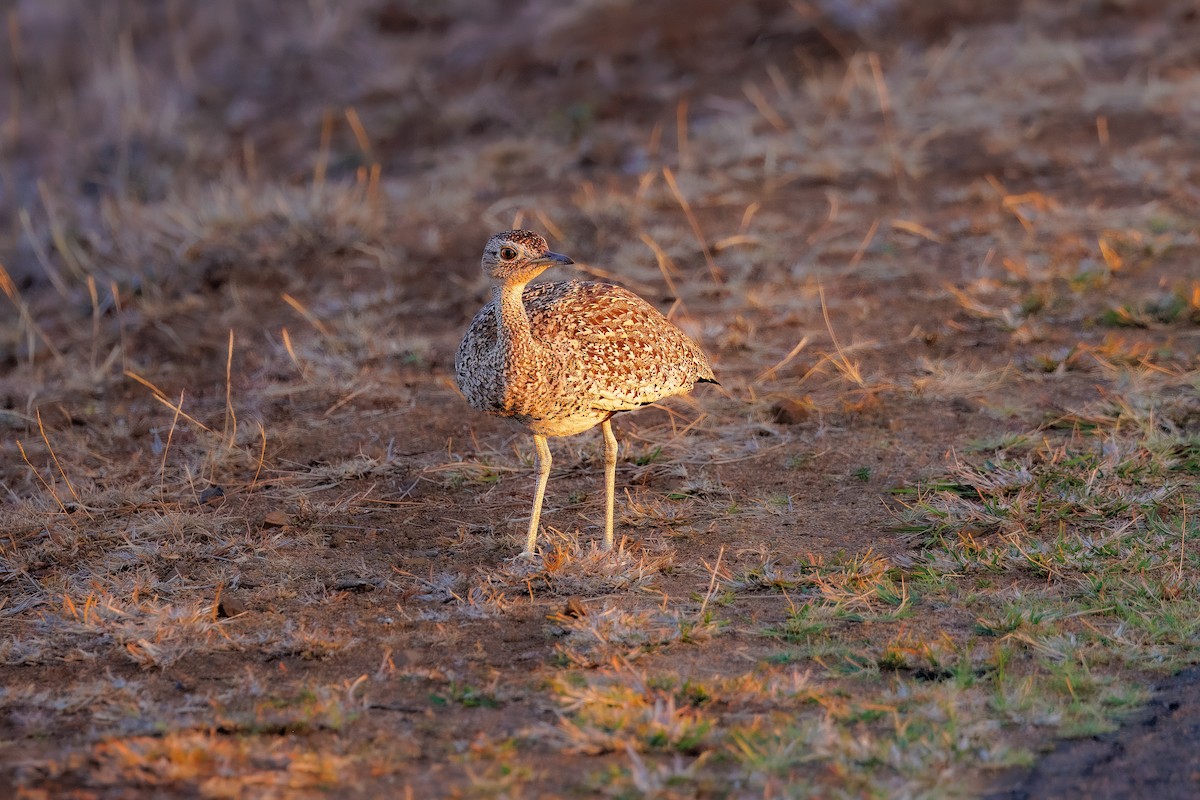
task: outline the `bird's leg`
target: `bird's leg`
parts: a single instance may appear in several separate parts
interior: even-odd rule
[[[605,441],[604,459],[605,463],[605,489],[606,493],[604,550],[609,550],[613,547],[614,531],[615,468],[618,452],[618,443],[611,426],[611,417],[602,423],[602,429]]]
[[[531,520],[525,548],[521,556],[532,556],[538,533],[541,509],[551,467],[552,457],[545,435],[534,434],[538,474]]]

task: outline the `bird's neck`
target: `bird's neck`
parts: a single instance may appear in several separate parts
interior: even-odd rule
[[[498,341],[505,354],[528,358],[542,349],[541,345],[532,334],[529,317],[523,302],[523,293],[527,283],[507,283],[493,288],[493,295],[498,311]]]

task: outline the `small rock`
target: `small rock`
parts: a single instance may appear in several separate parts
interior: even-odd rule
[[[224,503],[225,491],[220,486],[212,486],[202,491],[197,499],[200,506],[218,506]]]
[[[291,523],[291,516],[286,512],[278,509],[268,513],[264,519],[264,525],[270,527],[283,527]]]
[[[373,591],[379,587],[375,581],[368,579],[353,577],[339,579],[335,584],[336,591],[345,591],[361,593]]]
[[[974,413],[978,410],[976,403],[969,399],[964,397],[956,397],[951,400],[950,405],[953,411],[964,414],[969,414]]]
[[[244,600],[228,592],[223,592],[220,597],[218,604],[218,617],[229,618],[235,617],[245,613],[249,610]]]
[[[808,419],[812,412],[813,408],[810,402],[788,398],[783,398],[774,403],[770,410],[771,419],[776,423],[790,425],[800,424]]]
[[[581,618],[587,616],[587,610],[580,597],[572,596],[567,599],[562,615],[569,617]]]

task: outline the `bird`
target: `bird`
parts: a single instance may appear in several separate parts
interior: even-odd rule
[[[455,355],[455,374],[458,387],[471,407],[491,415],[511,419],[532,433],[536,452],[537,481],[528,533],[521,557],[532,558],[538,535],[541,511],[552,460],[547,438],[575,435],[600,425],[604,438],[605,494],[604,551],[613,547],[615,477],[618,443],[610,423],[615,414],[643,407],[669,396],[689,393],[696,383],[718,383],[703,349],[651,305],[634,293],[608,282],[571,280],[529,284],[548,268],[574,264],[572,258],[550,251],[545,237],[527,230],[509,230],[492,235],[484,247],[480,266],[491,285],[491,299],[473,318]]]

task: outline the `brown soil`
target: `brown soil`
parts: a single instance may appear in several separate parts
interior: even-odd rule
[[[708,591],[770,561],[801,569],[877,558],[891,570],[912,564],[925,543],[897,529],[903,508],[892,492],[942,474],[973,443],[1021,434],[1053,439],[1125,387],[1112,362],[1181,375],[1197,369],[1196,301],[1200,117],[1193,106],[1200,24],[1190,2],[1016,2],[983,13],[970,2],[547,3],[259,2],[199,12],[187,5],[113,2],[86,14],[23,3],[6,12],[16,47],[5,57],[0,105],[18,110],[0,128],[0,260],[11,279],[0,344],[0,540],[0,795],[33,797],[226,796],[591,796],[686,757],[702,776],[670,796],[775,796],[796,789],[792,777],[753,778],[728,745],[710,758],[686,743],[651,755],[569,739],[561,678],[580,619],[717,608]],[[487,293],[476,266],[486,236],[517,222],[543,231],[589,275],[620,281],[673,315],[708,351],[723,387],[619,418],[618,519],[631,555],[623,567],[587,561],[602,522],[599,442],[594,434],[558,441],[544,519],[547,562],[525,574],[512,565],[531,498],[530,441],[504,422],[472,414],[452,386],[454,346]],[[1120,732],[1062,745],[1022,776],[972,762],[912,776],[895,767],[870,787],[823,763],[796,766],[814,795],[841,785],[852,795],[915,787],[1002,797],[1103,796],[1196,787],[1197,683],[1185,672]],[[802,653],[771,635],[795,610],[786,593],[738,591],[711,638],[601,653],[580,669],[711,683],[797,664],[822,676],[832,657]],[[898,622],[866,614],[835,621],[837,634],[874,654],[880,642],[970,637],[979,608],[943,603]],[[703,707],[724,727],[786,713],[729,696]],[[996,742],[1049,749],[1054,729],[1002,722]],[[1183,390],[1168,425],[1194,436],[1200,417]],[[937,666],[886,673],[877,683],[945,681]],[[823,684],[839,702],[875,691],[838,674]]]

